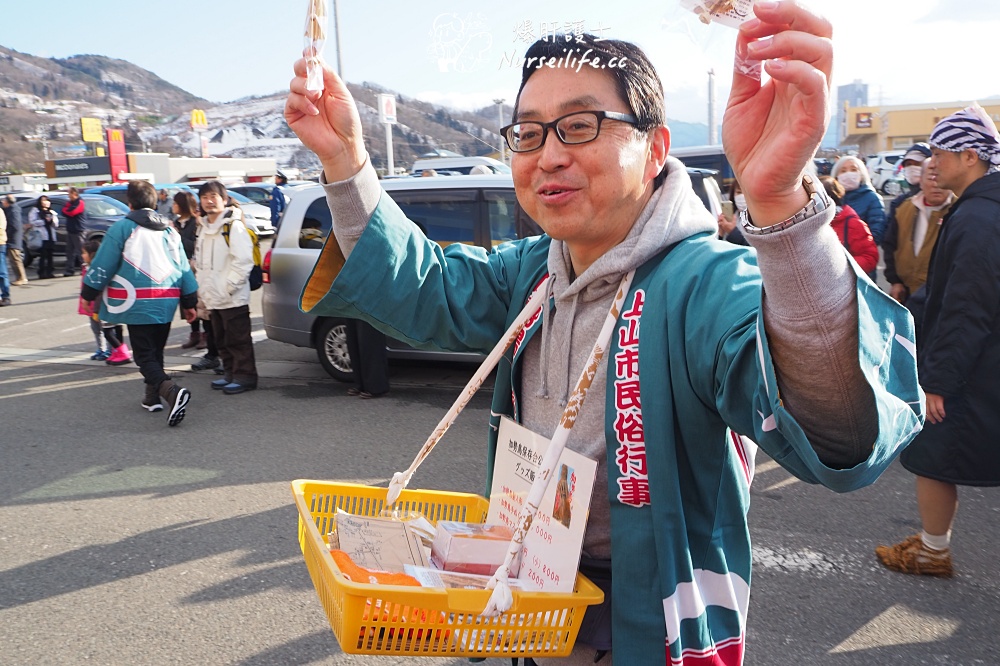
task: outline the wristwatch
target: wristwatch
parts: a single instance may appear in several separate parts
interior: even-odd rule
[[[796,224],[812,217],[832,206],[833,202],[827,194],[825,188],[820,186],[812,175],[806,174],[802,180],[803,187],[810,196],[809,202],[801,209],[789,218],[775,224],[765,227],[757,227],[752,223],[748,209],[740,211],[741,225],[744,233],[754,235],[765,235],[782,231],[788,229]]]

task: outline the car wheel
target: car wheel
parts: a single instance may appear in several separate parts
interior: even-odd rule
[[[319,360],[323,367],[335,380],[343,382],[353,382],[353,375],[351,361],[347,346],[346,323],[343,319],[325,319],[317,330],[316,339],[316,348]]]

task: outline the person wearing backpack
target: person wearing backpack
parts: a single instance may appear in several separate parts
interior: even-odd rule
[[[229,197],[225,187],[220,181],[206,181],[199,189],[199,204],[204,215],[195,245],[194,259],[199,285],[199,295],[209,311],[212,330],[223,366],[224,376],[212,382],[211,387],[230,395],[256,389],[258,380],[252,339],[249,306],[251,286],[251,274],[255,267],[255,241],[243,222],[242,213],[237,204],[227,205]]]

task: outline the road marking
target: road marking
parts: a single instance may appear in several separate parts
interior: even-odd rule
[[[88,323],[64,329],[62,329],[61,333],[64,333],[90,327],[89,321]]]
[[[46,322],[49,319],[44,318],[42,319],[24,322],[19,324],[15,324],[6,328],[5,330],[9,330],[16,327],[32,325]],[[10,321],[18,321],[18,319],[7,320]],[[1,323],[5,322],[0,322]]]
[[[38,381],[38,375],[25,375],[24,376],[14,377],[0,380],[0,385],[8,384],[27,381]],[[73,370],[71,371],[63,372],[45,373],[45,379],[47,380],[56,377],[74,375],[78,375],[87,370]]]
[[[755,466],[756,470],[755,475],[757,475],[768,472],[775,469],[779,469],[780,465],[776,462],[772,460],[771,460],[760,463]]]
[[[800,480],[793,476],[789,476],[789,477],[770,486],[764,489],[763,492],[775,490],[800,482]]]
[[[133,364],[118,366],[109,366],[88,359],[92,352],[86,351],[77,351],[21,348],[0,346],[0,361],[24,362],[34,364],[59,364],[109,368],[115,371],[124,373],[124,377],[131,379],[138,375],[138,368]],[[259,377],[264,378],[278,378],[332,381],[317,361],[270,361],[258,360],[256,364]],[[204,354],[200,350],[187,355],[165,356],[164,363],[166,372],[179,372],[192,373],[191,364],[194,359],[201,358]]]
[[[844,641],[830,650],[829,654],[845,653],[884,647],[939,642],[951,638],[959,629],[962,622],[945,617],[937,616],[914,610],[902,604],[895,604],[871,620]]]
[[[772,548],[754,545],[752,549],[752,560],[754,568],[774,569],[786,572],[792,571],[823,575],[837,572],[842,567],[829,556],[809,549],[792,550],[781,548]]]
[[[7,319],[0,319],[0,324],[6,324],[4,323],[14,322],[20,320],[17,318],[11,318]]]
[[[134,373],[129,374],[109,377],[95,377],[85,380],[64,382],[57,384],[47,384],[43,386],[31,387],[22,391],[5,395],[0,395],[0,400],[5,399],[23,397],[65,390],[75,390],[83,388],[125,381],[135,381],[136,377]]]

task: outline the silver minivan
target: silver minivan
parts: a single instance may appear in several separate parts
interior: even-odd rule
[[[339,381],[351,381],[351,364],[346,342],[345,320],[304,314],[298,307],[300,295],[332,227],[331,215],[322,186],[298,189],[284,212],[276,235],[264,259],[263,318],[268,339],[316,349],[321,363],[330,375]],[[428,237],[444,246],[453,243],[464,243],[489,248],[502,242],[541,233],[540,229],[523,211],[516,201],[511,175],[476,175],[447,177],[386,179],[381,184],[405,213]],[[389,358],[433,358],[450,361],[479,361],[482,357],[476,354],[417,350],[400,341],[388,339]]]

